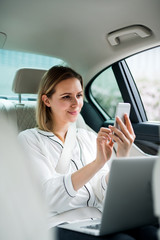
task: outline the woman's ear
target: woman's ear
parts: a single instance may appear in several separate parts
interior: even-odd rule
[[[50,107],[50,103],[49,99],[46,95],[42,95],[42,100],[47,107]]]

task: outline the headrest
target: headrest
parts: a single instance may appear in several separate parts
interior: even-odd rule
[[[12,87],[12,91],[19,94],[25,93],[28,94],[36,94],[38,92],[38,88],[42,77],[46,71],[46,70],[35,69],[23,68],[25,69],[20,69],[17,71],[15,76],[14,79]]]

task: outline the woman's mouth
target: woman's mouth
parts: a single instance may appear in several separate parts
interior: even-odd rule
[[[68,111],[68,113],[74,116],[78,114],[78,111]]]

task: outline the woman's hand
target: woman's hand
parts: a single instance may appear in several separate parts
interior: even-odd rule
[[[121,130],[113,126],[109,126],[110,130],[111,128],[112,133],[110,133],[110,137],[116,142],[118,146],[117,151],[117,156],[119,157],[128,156],[129,154],[129,152],[133,142],[134,142],[135,138],[134,130],[133,129],[129,118],[126,113],[124,116],[124,124],[122,121],[118,116],[116,119],[116,120],[118,124],[119,125]]]
[[[77,171],[73,173],[71,177],[73,186],[76,191],[86,184],[104,165],[110,158],[112,153],[113,148],[113,144],[114,144],[109,134],[111,133],[111,130],[108,128],[104,128],[102,127],[99,132],[97,138],[97,155],[95,160],[88,164],[83,167]],[[107,175],[106,177],[106,182],[107,180]]]
[[[113,144],[114,144],[111,137],[110,138],[111,130],[108,128],[106,128],[102,127],[99,132],[97,138],[97,154],[96,161],[98,162],[99,166],[103,167],[103,166],[110,158],[112,154],[113,148]]]

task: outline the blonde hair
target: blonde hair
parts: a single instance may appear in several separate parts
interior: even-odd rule
[[[36,113],[36,118],[37,124],[39,129],[47,131],[51,131],[50,130],[48,126],[48,123],[52,121],[52,118],[51,111],[50,107],[47,107],[42,100],[42,96],[45,95],[49,98],[55,93],[55,86],[62,81],[65,80],[69,78],[77,78],[80,82],[83,89],[83,81],[81,75],[76,72],[72,69],[68,67],[60,66],[54,66],[46,72],[42,78],[40,84],[38,94],[37,104]]]

